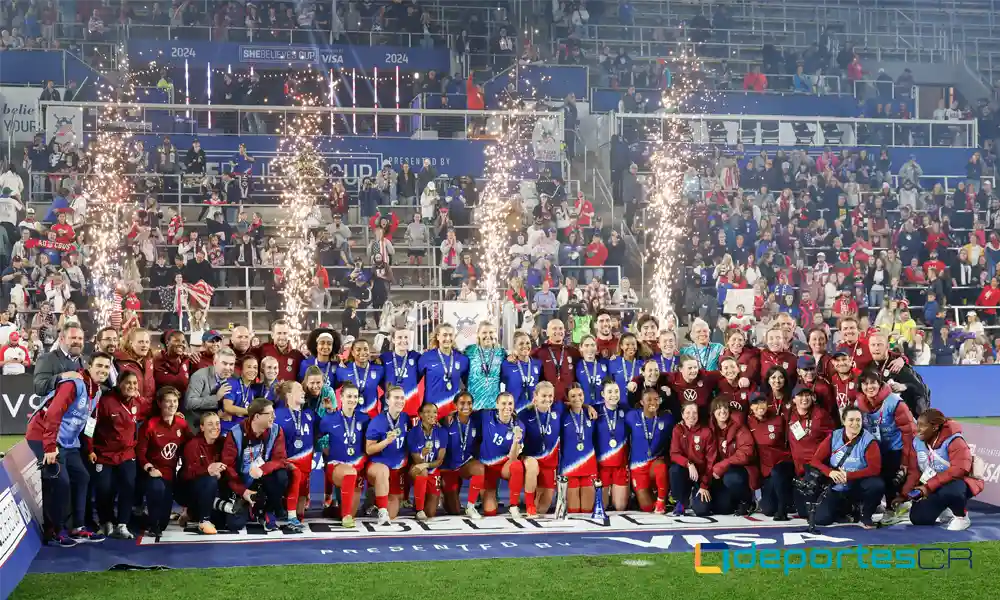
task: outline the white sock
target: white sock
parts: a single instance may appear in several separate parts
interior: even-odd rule
[[[292,509],[288,511],[288,518],[291,519],[296,519],[297,517],[297,513],[295,509]]]

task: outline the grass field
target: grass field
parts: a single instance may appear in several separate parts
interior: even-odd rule
[[[996,568],[1000,557],[1000,543],[974,543],[972,570],[963,565],[950,570],[862,570],[855,564],[836,571],[804,570],[787,577],[780,572],[756,570],[720,575],[699,575],[693,570],[693,554],[615,555],[588,557],[393,563],[334,566],[319,565],[143,572],[90,573],[66,575],[29,575],[10,598],[14,600],[48,599],[57,596],[62,600],[82,599],[133,600],[140,592],[146,597],[188,600],[231,599],[254,594],[262,598],[292,598],[299,600],[336,596],[346,598],[404,598],[408,600],[471,600],[520,596],[529,592],[552,594],[554,598],[583,599],[706,597],[719,598],[765,598],[788,597],[800,600],[831,600],[839,598],[897,598],[915,595],[932,598],[960,596],[965,600],[996,597]],[[624,561],[645,561],[647,566],[630,566]]]
[[[804,570],[787,577],[779,572],[756,569],[723,575],[698,575],[693,568],[693,554],[681,553],[552,558],[383,563],[356,565],[311,565],[244,568],[28,575],[10,598],[17,600],[48,599],[57,596],[62,600],[84,599],[133,600],[142,589],[142,596],[183,600],[229,600],[251,593],[265,599],[290,598],[305,600],[312,598],[347,597],[404,598],[408,600],[470,600],[508,596],[530,590],[578,600],[620,598],[667,598],[688,595],[695,590],[711,597],[738,598],[794,597],[798,600],[850,598],[911,595],[951,597],[959,590],[963,599],[996,598],[996,572],[1000,563],[1000,542],[980,542],[968,544],[973,550],[973,569],[961,565],[949,570],[865,570],[852,563],[836,571]],[[0,436],[0,452],[18,442],[19,436]],[[963,420],[990,425],[1000,425],[1000,417]]]

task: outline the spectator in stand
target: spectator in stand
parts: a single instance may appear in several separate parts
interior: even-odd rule
[[[746,74],[743,81],[743,89],[746,91],[762,92],[768,87],[768,81],[766,75],[762,74],[759,65],[754,65],[751,69],[751,71]]]

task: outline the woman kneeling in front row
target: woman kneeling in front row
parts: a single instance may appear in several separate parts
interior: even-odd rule
[[[833,431],[818,447],[810,464],[817,468],[833,481],[833,485],[816,509],[814,520],[816,525],[829,525],[840,519],[853,515],[855,505],[861,504],[860,522],[867,529],[874,528],[872,516],[879,504],[884,491],[884,483],[880,476],[881,468],[881,457],[877,441],[871,434],[863,429],[863,414],[857,407],[847,407],[842,412],[843,428]]]
[[[917,419],[917,434],[913,440],[914,452],[910,454],[910,462],[907,466],[907,477],[902,494],[896,501],[901,502],[914,490],[920,494],[910,509],[910,522],[915,525],[933,525],[937,522],[947,522],[947,530],[960,531],[967,529],[971,524],[966,507],[968,500],[984,490],[984,481],[972,476],[973,455],[961,432],[961,425],[947,418],[938,409],[928,409]]]

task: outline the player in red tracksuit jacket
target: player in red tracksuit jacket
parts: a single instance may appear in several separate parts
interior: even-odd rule
[[[217,533],[216,525],[211,520],[215,502],[219,492],[219,481],[225,476],[226,466],[222,461],[222,451],[224,439],[221,435],[221,421],[216,413],[207,413],[200,418],[199,434],[191,439],[184,445],[182,467],[179,480],[179,501],[187,508],[181,517],[181,527],[189,520],[198,522],[199,533],[210,535]]]
[[[834,368],[834,375],[829,379],[835,393],[836,411],[831,414],[836,424],[840,424],[840,415],[845,408],[856,405],[860,390],[857,383],[857,378],[852,369],[852,360],[849,354],[841,350],[836,350],[832,356],[832,364]]]
[[[726,332],[726,347],[721,356],[722,360],[728,357],[734,358],[737,362],[741,378],[745,377],[755,384],[759,384],[761,375],[760,353],[759,349],[746,346],[747,338],[745,333],[740,329],[732,328]]]
[[[196,370],[196,366],[191,364],[191,361],[187,354],[187,343],[183,332],[174,330],[164,334],[166,350],[153,360],[153,371],[154,381],[157,388],[168,386],[175,387],[183,395],[186,391],[191,374]]]
[[[829,412],[837,412],[836,395],[832,385],[818,372],[818,366],[813,356],[805,355],[798,358],[798,385],[810,389],[815,393],[818,404]]]
[[[860,374],[873,360],[866,340],[859,328],[859,321],[854,317],[845,317],[838,322],[838,329],[841,335],[841,341],[836,350],[845,352],[851,359],[851,369],[855,375]]]
[[[778,327],[772,327],[765,336],[766,347],[760,351],[760,362],[761,384],[766,380],[768,373],[772,367],[779,366],[786,371],[791,382],[791,386],[794,387],[796,378],[796,370],[797,359],[795,355],[788,351],[784,332]]]
[[[574,347],[564,344],[565,336],[565,327],[562,321],[558,319],[553,319],[547,323],[546,332],[547,342],[532,352],[531,357],[540,361],[542,365],[542,380],[552,383],[555,389],[555,402],[566,402],[568,391],[575,381],[575,370],[577,361],[581,358],[579,351]]]
[[[751,412],[747,424],[755,444],[760,472],[762,477],[760,506],[761,512],[777,521],[789,521],[788,514],[793,503],[793,481],[795,470],[786,435],[788,426],[785,418],[770,411],[765,397],[757,396],[751,406]]]
[[[671,439],[669,472],[670,488],[677,502],[674,512],[676,516],[683,515],[686,507],[690,504],[697,516],[707,516],[711,514],[711,498],[710,487],[712,479],[712,468],[717,459],[717,448],[711,427],[700,422],[698,404],[692,401],[684,404],[682,408],[682,421],[675,426]]]
[[[720,360],[720,377],[717,382],[717,391],[720,396],[725,395],[731,398],[732,418],[744,422],[749,412],[750,400],[756,392],[756,384],[751,380],[741,375],[737,359],[730,356]],[[741,382],[747,383],[748,387],[740,387]]]
[[[699,407],[699,416],[701,421],[707,423],[709,414],[710,403],[717,387],[717,383],[721,376],[718,372],[701,370],[697,357],[685,355],[679,358],[679,371],[665,375],[666,384],[669,388],[674,399],[673,404],[679,407],[689,402],[693,402]]]
[[[712,480],[710,488],[711,496],[710,506],[714,514],[726,514],[749,515],[751,511],[752,490],[759,487],[759,470],[756,464],[756,453],[751,433],[745,426],[731,418],[730,397],[720,396],[713,400],[711,425],[716,445],[717,458],[711,468]]]
[[[139,380],[135,373],[127,370],[119,376],[116,389],[103,395],[96,411],[96,423],[93,437],[84,436],[94,468],[97,511],[106,535],[124,539],[134,539],[127,526],[132,514],[136,477],[136,424],[143,401],[139,395]]]
[[[173,500],[173,487],[178,463],[181,454],[180,450],[190,436],[188,424],[178,411],[181,395],[177,389],[169,386],[158,389],[155,415],[144,423],[139,432],[136,449],[137,465],[140,469],[140,487],[144,490],[152,531],[157,536],[167,525]]]

